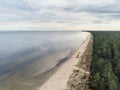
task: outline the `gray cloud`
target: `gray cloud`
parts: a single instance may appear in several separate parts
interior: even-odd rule
[[[0,22],[5,21],[10,21],[19,22],[23,21],[37,23],[56,23],[63,24],[67,26],[71,25],[79,25],[96,24],[109,23],[107,22],[118,20],[116,21],[117,23],[119,18],[120,20],[120,7],[119,0],[108,0],[110,1],[104,0],[81,0],[43,0],[12,0],[11,2],[8,0],[1,0],[0,3]]]
[[[116,18],[120,19],[120,4],[119,3],[120,1],[116,0],[116,1],[111,2],[113,3],[106,3],[92,4],[86,3],[85,5],[79,6],[81,5],[72,6],[72,5],[68,7],[65,7],[62,9],[69,12],[78,13],[84,12],[92,15],[95,17],[101,18],[112,19]]]

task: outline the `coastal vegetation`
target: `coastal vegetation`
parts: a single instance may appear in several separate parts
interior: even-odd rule
[[[94,37],[93,52],[93,58],[91,66],[91,74],[89,84],[90,89],[93,90],[120,90],[120,32],[92,32]]]

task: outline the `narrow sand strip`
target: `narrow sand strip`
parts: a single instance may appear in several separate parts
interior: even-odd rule
[[[84,52],[86,49],[88,43],[91,37],[91,34],[89,34],[88,37],[85,42],[82,43],[84,44],[82,44],[77,52],[75,52],[75,54],[61,66],[55,74],[47,81],[39,88],[37,89],[40,90],[65,90],[66,88],[67,83],[69,79],[69,76],[73,73],[73,69],[74,70],[76,66],[79,61],[79,60],[80,59],[75,57],[79,54],[80,57]]]

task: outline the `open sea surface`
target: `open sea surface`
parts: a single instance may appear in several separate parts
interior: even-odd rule
[[[32,32],[34,31],[29,32],[25,31],[17,32],[12,31],[14,32],[0,32],[0,90],[36,90],[36,88],[42,84],[47,79],[52,75],[56,68],[60,66],[66,60],[71,57],[71,56],[80,46],[86,39],[88,35],[89,34],[83,34],[86,32],[74,31],[60,31],[62,32],[57,31],[53,31],[49,32],[49,31],[39,31]]]

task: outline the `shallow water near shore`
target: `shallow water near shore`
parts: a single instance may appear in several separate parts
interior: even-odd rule
[[[88,33],[76,31],[72,31],[54,32],[49,32],[45,31],[47,32],[0,32],[0,90],[36,90],[36,86],[37,87],[40,85],[54,73],[56,67],[60,66],[66,60],[76,51],[85,40],[87,37],[87,35]]]

